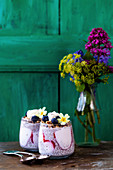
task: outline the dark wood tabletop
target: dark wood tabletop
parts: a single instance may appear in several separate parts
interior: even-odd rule
[[[106,170],[111,169],[109,170],[113,169],[113,142],[109,142],[103,141],[99,146],[86,148],[87,147],[84,148],[76,146],[76,149],[74,154],[69,157],[65,159],[61,159],[57,160],[49,159],[44,160],[41,162],[35,162],[31,164],[27,165],[20,162],[20,158],[16,156],[11,156],[3,155],[4,150],[5,151],[12,150],[19,150],[23,151],[20,147],[18,143],[19,142],[0,142],[0,170],[9,169],[18,169],[25,170],[29,169],[52,170],[58,170],[56,169],[63,170],[84,169],[104,169]]]

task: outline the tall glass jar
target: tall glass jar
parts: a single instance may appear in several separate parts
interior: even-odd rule
[[[39,131],[40,123],[34,123],[30,122],[24,118],[22,118],[21,121],[20,127],[19,140],[20,146],[24,149],[30,151],[38,152],[38,145]]]
[[[77,107],[75,111],[75,113],[77,117],[81,124],[82,126],[83,124],[84,130],[84,140],[78,143],[76,143],[80,146],[97,146],[100,142],[100,140],[96,138],[95,129],[95,122],[96,124],[95,116],[96,114],[98,121],[99,124],[100,122],[100,118],[99,111],[97,107],[98,107],[96,99],[96,91],[95,86],[90,86],[90,87],[86,89],[82,92],[81,92],[78,100]]]
[[[39,133],[39,153],[45,155],[49,155],[53,158],[58,158],[56,159],[68,157],[70,155],[74,152],[75,145],[74,140],[73,130],[72,127],[71,123],[67,123],[69,124],[65,126],[59,126],[61,127],[56,126],[52,126],[48,124],[41,123]]]

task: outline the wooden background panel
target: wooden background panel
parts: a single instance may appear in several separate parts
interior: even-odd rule
[[[34,35],[40,34],[44,35],[49,34],[58,34],[59,24],[58,25],[59,5],[59,1],[57,0],[43,0],[39,1],[35,0],[0,0],[0,35],[24,35]]]
[[[109,34],[110,37],[112,35],[113,25],[113,11],[112,13],[113,5],[113,1],[111,0],[95,0],[91,1],[87,0],[71,0],[69,1],[65,0],[61,0],[61,34],[76,34],[79,36],[83,35],[85,39],[88,36],[90,31],[95,27],[101,27],[106,30]]]
[[[29,70],[35,70],[42,71],[40,70],[48,71],[53,70],[58,71],[58,65],[61,59],[66,55],[70,53],[73,53],[78,50],[81,49],[85,52],[85,41],[84,43],[83,38],[84,37],[80,38],[77,36],[58,36],[60,37],[54,36],[47,36],[40,39],[35,37],[29,38],[31,37],[0,37],[0,66],[0,70],[4,70],[1,67],[5,67],[3,68],[7,71],[9,66],[16,69],[16,66],[18,69],[18,65],[22,70],[27,65]],[[111,65],[113,65],[113,58],[112,56],[110,60],[109,58],[110,64]],[[113,51],[111,49],[111,57],[112,55]],[[28,66],[33,66],[31,67]]]
[[[30,36],[24,37],[9,36],[7,37],[0,37],[0,66],[30,66],[37,66],[41,67],[43,66],[51,67],[56,70],[58,71],[58,65],[60,61],[63,57],[64,56],[70,53],[73,53],[78,50],[81,49],[85,52],[85,43],[83,40],[84,37],[74,36],[75,35],[69,36],[70,35],[66,36],[62,35],[63,36],[53,36],[33,37],[28,37]],[[110,60],[110,64],[113,65],[113,56]],[[111,49],[111,53],[112,55],[112,51]],[[7,71],[7,67],[6,68]]]
[[[57,65],[57,68],[61,58],[63,58],[63,56],[71,52],[71,53],[76,51],[79,47],[80,46],[81,48],[85,46],[85,44],[83,41],[79,40],[79,38],[75,36],[72,36],[71,38],[67,36],[59,36],[61,37],[55,36],[37,37],[28,37],[30,36],[24,37],[11,37],[7,36],[9,37],[0,37],[0,65],[40,65],[49,65],[53,66]]]
[[[46,107],[48,112],[54,110],[58,111],[58,77],[57,73],[7,73],[0,73],[0,92],[1,90],[0,99],[0,109],[1,107],[0,114],[0,141],[18,141],[18,137],[19,131],[20,121],[21,117],[25,115],[26,111],[32,109],[37,109],[41,107]]]

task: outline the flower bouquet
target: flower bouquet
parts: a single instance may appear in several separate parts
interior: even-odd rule
[[[88,142],[88,134],[91,134],[94,143],[99,143],[99,140],[96,138],[95,133],[95,114],[97,115],[98,123],[100,123],[100,118],[99,111],[97,107],[95,98],[96,92],[96,88],[99,83],[106,83],[108,82],[109,74],[113,72],[113,67],[108,65],[108,61],[111,57],[110,56],[110,51],[113,47],[110,42],[109,39],[108,34],[101,28],[94,28],[90,33],[90,34],[88,38],[88,42],[84,41],[86,42],[85,49],[88,51],[84,54],[82,50],[79,50],[74,53],[68,55],[64,57],[63,58],[60,62],[59,67],[60,72],[61,70],[61,77],[63,77],[64,78],[67,73],[70,77],[70,81],[74,83],[78,92],[80,92],[80,95],[77,106],[75,110],[75,113],[78,119],[85,129],[85,142]],[[85,121],[82,121],[81,117],[79,116],[85,116]]]

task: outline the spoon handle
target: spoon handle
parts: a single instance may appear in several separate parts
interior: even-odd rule
[[[6,151],[2,153],[9,155],[7,154],[17,154],[15,153],[19,154],[23,154],[33,156],[40,156],[38,155],[40,154],[36,155],[33,153],[21,151],[18,151],[14,150],[16,151],[12,150],[10,151]]]
[[[20,157],[21,158],[24,156],[18,153],[14,152],[11,153],[6,151],[7,152],[3,152],[3,154],[8,155],[15,155]]]
[[[34,156],[38,156],[32,153],[28,152],[17,151],[16,153],[20,154],[24,154]]]

